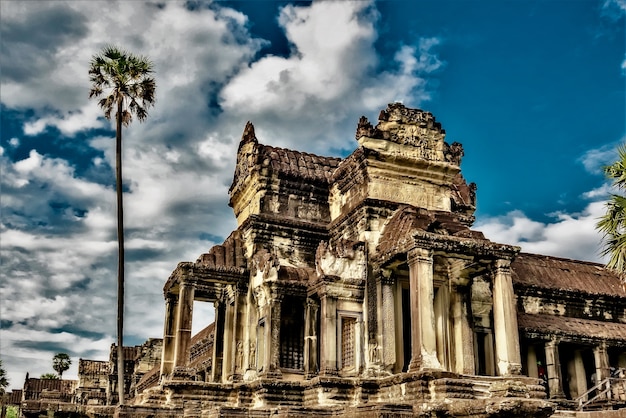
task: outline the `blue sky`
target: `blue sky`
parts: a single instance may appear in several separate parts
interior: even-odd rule
[[[394,101],[431,111],[447,132],[447,142],[461,142],[466,152],[461,167],[467,180],[478,183],[478,209],[475,227],[497,242],[520,245],[526,251],[599,262],[599,237],[593,226],[610,192],[600,168],[615,159],[615,148],[626,139],[625,1],[378,1],[301,3],[250,1],[209,2],[61,1],[30,2],[9,0],[0,3],[1,198],[0,355],[14,387],[21,387],[26,371],[35,376],[52,371],[51,359],[56,351],[68,352],[75,363],[65,377],[76,376],[78,358],[106,359],[115,335],[115,297],[116,255],[113,127],[89,98],[88,59],[109,42],[150,57],[156,66],[157,102],[145,124],[134,123],[124,133],[127,276],[126,341],[132,345],[162,334],[163,284],[178,261],[192,261],[225,238],[237,225],[227,202],[238,142],[247,120],[253,121],[260,142],[326,155],[345,156],[355,149],[354,130],[361,114],[375,122],[380,109]],[[199,306],[193,321],[197,330],[212,319],[211,309]]]

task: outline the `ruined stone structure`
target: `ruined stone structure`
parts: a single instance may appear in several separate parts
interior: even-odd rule
[[[430,113],[395,104],[382,111],[375,127],[362,117],[356,130],[357,149],[345,159],[318,156],[259,144],[252,123],[246,125],[238,151],[236,168],[229,194],[239,226],[226,240],[192,262],[180,262],[164,286],[166,310],[159,384],[145,391],[120,415],[161,414],[176,416],[305,416],[316,414],[335,416],[545,416],[586,392],[593,372],[598,380],[608,377],[610,367],[626,367],[626,293],[615,275],[595,264],[520,253],[520,248],[490,241],[472,227],[476,205],[476,185],[467,183],[459,170],[464,148],[459,143],[446,144],[444,130]],[[191,329],[194,301],[207,301],[215,304],[215,322],[193,339]]]
[[[626,394],[620,398],[621,379],[610,380],[611,371],[626,367],[626,291],[617,276],[597,264],[522,253],[518,247],[492,242],[472,228],[476,203],[476,185],[467,183],[459,170],[464,151],[459,143],[446,144],[444,130],[431,114],[395,103],[381,112],[376,127],[361,117],[356,132],[357,149],[345,159],[319,156],[260,144],[251,123],[246,124],[237,154],[237,164],[229,194],[238,226],[227,239],[192,262],[180,262],[164,286],[166,309],[162,349],[159,362],[151,371],[147,364],[131,377],[134,399],[116,410],[116,417],[301,417],[316,416],[361,417],[547,417],[559,409],[575,409],[594,397],[606,408],[626,407]],[[212,302],[215,307],[215,322],[193,337],[191,333],[194,301]],[[106,413],[92,409],[93,415]]]

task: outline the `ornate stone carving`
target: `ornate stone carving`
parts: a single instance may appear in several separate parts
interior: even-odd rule
[[[376,130],[373,126],[365,116],[361,116],[358,123],[356,132],[355,137],[357,140],[364,136],[372,138],[376,138],[380,136],[380,132]]]
[[[235,363],[236,371],[241,371],[243,368],[243,356],[244,348],[242,340],[238,340],[236,344],[236,356]]]
[[[481,277],[475,278],[471,287],[471,302],[472,314],[477,317],[487,315],[491,312],[493,301],[490,283]]]
[[[443,143],[445,148],[444,153],[446,161],[458,166],[461,164],[461,159],[464,155],[463,145],[457,142],[453,142],[453,143],[449,145],[447,143]]]
[[[381,361],[380,348],[376,340],[370,340],[368,345],[368,349],[369,359],[370,363],[376,365],[380,365]]]
[[[242,141],[251,141],[256,140],[254,125],[249,121],[248,121],[245,126],[244,131],[242,135]]]
[[[251,269],[252,272],[262,272],[262,277],[265,281],[271,276],[277,275],[277,270],[279,269],[280,265],[278,258],[267,250],[265,249],[259,249],[252,258],[251,263],[252,264]]]
[[[319,245],[316,252],[316,270],[318,275],[323,276],[337,276],[346,279],[360,279],[364,277],[365,259],[364,247],[361,242],[340,240],[334,248],[327,241],[322,241]]]
[[[255,368],[256,366],[256,344],[253,340],[250,344],[249,351],[249,367],[251,368]]]

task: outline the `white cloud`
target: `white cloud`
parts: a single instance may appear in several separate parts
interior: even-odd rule
[[[308,7],[285,6],[279,19],[292,46],[292,54],[287,57],[267,56],[254,63],[237,75],[221,92],[222,107],[233,114],[254,121],[256,117],[266,123],[256,128],[259,139],[268,138],[278,145],[319,152],[332,147],[346,148],[346,138],[352,138],[354,133],[345,127],[352,126],[362,113],[377,112],[387,104],[401,98],[415,106],[428,99],[425,80],[419,75],[434,71],[441,63],[431,49],[439,43],[434,37],[419,41],[417,47],[407,46],[399,48],[394,58],[398,68],[394,71],[378,71],[380,64],[373,44],[378,35],[374,26],[378,14],[370,2],[317,2]]]
[[[162,285],[179,261],[192,260],[215,244],[205,236],[226,237],[237,225],[227,202],[239,137],[247,120],[255,122],[259,139],[264,143],[320,153],[349,146],[359,115],[380,110],[399,98],[414,107],[429,98],[425,76],[442,65],[434,51],[439,39],[427,38],[391,51],[394,69],[383,71],[374,44],[377,38],[377,12],[372,2],[316,2],[308,7],[285,6],[278,18],[293,51],[288,57],[255,57],[265,41],[249,36],[247,16],[216,3],[190,11],[180,2],[165,2],[163,9],[150,2],[106,1],[50,1],[46,2],[1,2],[3,44],[2,105],[13,110],[33,109],[34,115],[24,119],[22,144],[33,147],[27,157],[17,162],[9,160],[8,149],[0,148],[2,224],[1,316],[14,324],[2,330],[0,345],[10,375],[30,370],[34,376],[50,371],[49,360],[60,345],[70,348],[75,356],[106,356],[115,331],[116,224],[114,183],[114,137],[88,138],[83,145],[96,153],[85,160],[52,158],[44,149],[70,147],[70,143],[39,145],[36,138],[51,126],[69,138],[91,128],[112,128],[112,122],[104,120],[96,102],[88,100],[89,83],[87,69],[91,56],[107,43],[118,44],[155,61],[158,99],[145,124],[134,123],[123,131],[127,276],[127,336],[138,339],[162,335],[163,306]],[[211,320],[210,306],[199,316]],[[55,316],[43,315],[45,309],[54,310]],[[36,345],[51,341],[55,348]],[[19,387],[23,376],[10,384]],[[72,337],[58,329],[71,329]]]
[[[554,221],[545,223],[536,221],[529,218],[521,211],[512,211],[503,216],[480,219],[473,228],[482,231],[488,239],[496,242],[520,246],[523,252],[551,255],[566,258],[600,262],[606,261],[600,257],[601,237],[595,228],[598,218],[605,212],[605,201],[591,202],[581,213],[553,213]]]
[[[579,160],[583,165],[585,167],[586,171],[592,174],[602,174],[604,166],[611,164],[617,159],[617,146],[622,143],[626,143],[626,137],[624,137],[617,142],[607,144],[595,149],[588,150]]]

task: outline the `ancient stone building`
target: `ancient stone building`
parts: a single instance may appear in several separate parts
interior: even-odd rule
[[[558,409],[583,409],[588,401],[604,409],[626,407],[626,380],[614,372],[626,367],[626,290],[618,277],[598,264],[523,253],[519,247],[492,242],[473,228],[477,186],[467,183],[460,171],[463,146],[445,142],[445,132],[430,113],[394,103],[381,112],[375,127],[362,117],[356,129],[356,150],[346,158],[324,157],[260,144],[250,123],[246,124],[237,154],[237,164],[229,195],[238,226],[221,245],[216,245],[193,262],[180,262],[164,285],[166,311],[162,347],[147,350],[149,360],[139,369],[136,361],[128,366],[128,392],[135,397],[114,412],[116,417],[307,417],[312,415],[351,417],[548,417]],[[192,337],[193,301],[212,302],[215,307],[215,321]],[[82,409],[90,416],[106,416],[107,411]]]
[[[78,365],[78,375],[79,379],[76,391],[76,398],[77,402],[83,404],[106,405],[107,401],[110,371],[111,367],[108,361],[85,360],[81,358]]]
[[[550,416],[556,407],[569,408],[596,383],[608,378],[611,368],[626,367],[626,292],[618,277],[596,264],[521,253],[520,248],[490,241],[473,228],[477,186],[467,183],[459,170],[464,148],[458,143],[446,144],[444,130],[430,113],[395,104],[382,111],[375,127],[362,117],[356,130],[357,149],[345,159],[325,157],[263,145],[257,140],[252,124],[247,123],[238,149],[236,170],[229,194],[239,226],[226,240],[192,262],[180,262],[164,286],[166,310],[159,384],[147,389],[122,414],[171,414],[177,416],[263,416],[276,413],[286,416],[324,415],[343,416]],[[194,300],[214,303],[216,321],[193,338],[191,332]]]

